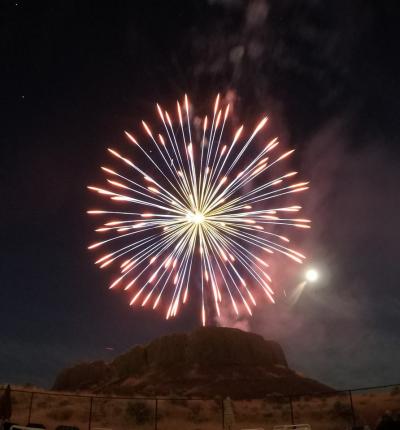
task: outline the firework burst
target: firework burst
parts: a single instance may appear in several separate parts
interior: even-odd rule
[[[276,138],[264,144],[256,156],[249,159],[249,147],[268,121],[266,116],[246,137],[242,125],[228,142],[224,134],[229,115],[229,105],[221,109],[219,95],[216,99],[211,120],[206,116],[197,127],[193,128],[188,98],[185,96],[183,104],[177,103],[177,121],[173,122],[169,114],[157,104],[157,109],[163,130],[155,135],[147,123],[141,121],[146,135],[146,143],[140,143],[132,134],[125,132],[129,141],[138,150],[133,161],[113,149],[108,149],[109,153],[125,165],[129,172],[124,174],[107,167],[101,167],[107,176],[107,188],[92,186],[88,188],[123,206],[125,210],[89,210],[88,214],[105,215],[109,217],[96,231],[110,236],[91,245],[89,249],[112,246],[112,250],[95,261],[100,268],[117,264],[120,275],[111,283],[110,288],[120,287],[132,292],[130,304],[151,305],[154,309],[164,307],[167,319],[176,315],[181,304],[188,301],[191,288],[199,288],[201,292],[201,320],[206,323],[206,304],[212,302],[219,317],[222,298],[227,299],[238,316],[242,306],[251,316],[252,306],[256,306],[255,289],[261,291],[270,301],[274,302],[267,259],[272,253],[280,253],[299,263],[306,257],[288,246],[289,239],[274,232],[275,226],[309,228],[310,220],[292,217],[301,207],[296,205],[280,207],[276,202],[279,198],[308,189],[308,182],[290,183],[297,172],[290,172],[271,179],[270,172],[273,167],[291,154],[293,150],[274,156],[278,142]]]

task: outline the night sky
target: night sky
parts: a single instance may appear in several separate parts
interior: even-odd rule
[[[0,124],[1,166],[0,351],[0,382],[27,383],[50,386],[58,369],[82,360],[109,359],[132,346],[171,332],[192,330],[200,324],[197,303],[190,303],[175,320],[165,322],[164,317],[149,310],[132,310],[124,293],[107,291],[108,274],[97,270],[86,246],[93,241],[93,221],[84,213],[96,202],[85,187],[100,178],[99,167],[107,158],[106,146],[124,147],[124,130],[138,130],[141,118],[154,120],[156,101],[170,108],[187,92],[201,113],[211,109],[217,92],[234,100],[236,117],[253,124],[265,112],[271,117],[271,132],[278,134],[284,146],[297,147],[294,163],[313,184],[303,204],[314,223],[311,231],[299,236],[299,247],[306,251],[309,263],[321,271],[321,282],[304,290],[296,303],[258,304],[253,320],[234,321],[228,313],[221,324],[245,328],[282,343],[291,367],[335,387],[343,388],[400,382],[400,270],[399,257],[400,111],[399,8],[394,1],[336,1],[238,0],[115,2],[48,1],[1,1],[1,120]],[[303,268],[278,261],[273,273],[277,289],[290,291],[303,276]]]

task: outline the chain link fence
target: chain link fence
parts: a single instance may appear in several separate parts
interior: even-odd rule
[[[80,430],[124,430],[128,429],[149,430],[220,430],[228,427],[225,422],[224,403],[222,398],[207,399],[193,398],[172,398],[124,397],[36,391],[18,388],[11,388],[12,411],[11,422],[23,425],[30,423],[42,424],[46,429],[54,430],[61,425],[76,428]],[[271,395],[262,399],[240,400],[232,400],[234,422],[229,424],[230,430],[241,429],[271,429],[275,426],[287,424],[309,424],[312,429],[326,430],[364,429],[366,425],[373,430],[386,410],[395,414],[400,413],[400,384],[325,393],[287,396]]]

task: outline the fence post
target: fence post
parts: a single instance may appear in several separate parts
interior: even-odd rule
[[[224,430],[225,423],[224,422],[224,417],[225,419],[224,412],[224,401],[222,397],[221,401],[221,405],[222,417],[222,430]]]
[[[88,426],[88,430],[91,430],[92,414],[93,401],[93,397],[90,397],[90,401],[89,416]]]
[[[352,391],[350,390],[348,390],[348,394],[349,396],[351,409],[352,417],[352,426],[354,427],[356,423],[356,420],[354,408],[352,395]]]
[[[31,421],[31,419],[33,403],[34,392],[31,392],[30,402],[29,404],[28,421],[28,425]]]
[[[294,413],[293,409],[292,396],[289,395],[289,402],[290,408],[291,420],[291,424],[293,425],[295,424],[294,419]]]
[[[155,430],[157,430],[158,424],[158,398],[156,398],[155,401],[155,422],[154,426]]]

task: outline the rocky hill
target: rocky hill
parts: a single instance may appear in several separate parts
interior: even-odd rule
[[[110,364],[100,361],[79,364],[73,367],[62,370],[57,377],[53,389],[75,391],[83,390],[124,395],[173,395],[211,397],[229,395],[234,398],[260,398],[270,394],[299,394],[326,391],[330,388],[314,380],[301,376],[289,368],[282,348],[277,342],[264,340],[260,335],[244,332],[238,329],[215,327],[205,327],[188,334],[177,334],[161,337],[145,345],[137,345],[129,351],[117,357]]]

